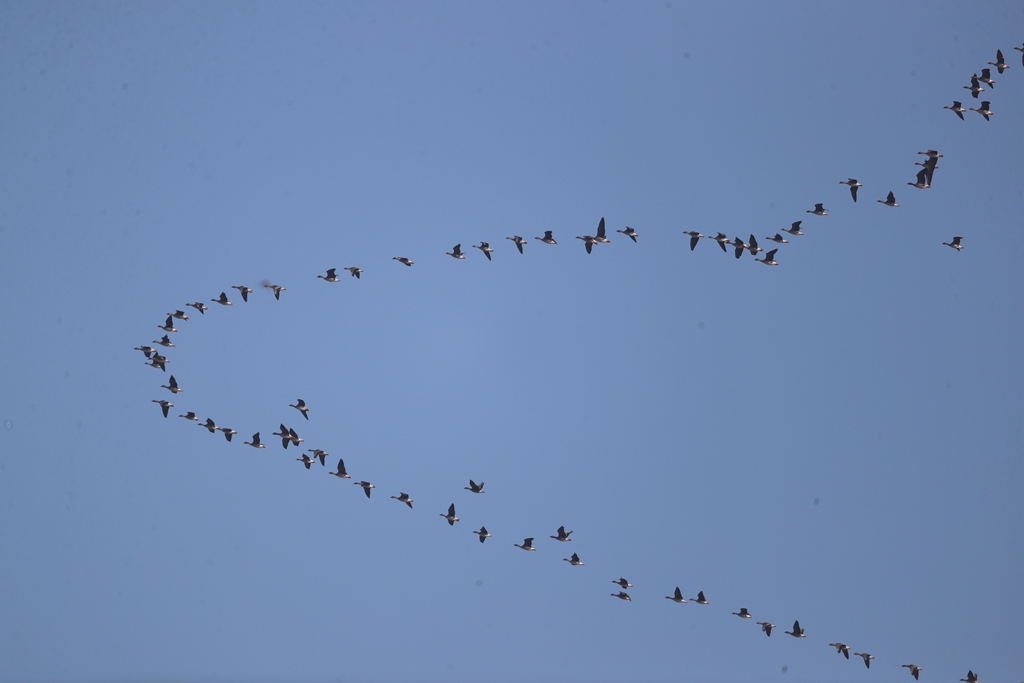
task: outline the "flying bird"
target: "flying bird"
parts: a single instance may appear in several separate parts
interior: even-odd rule
[[[343,459],[339,459],[337,467],[337,471],[329,473],[339,478],[351,478],[347,472],[344,463]]]
[[[316,461],[310,458],[307,454],[303,453],[300,458],[297,458],[296,461],[302,462],[307,470],[310,469],[311,465]]]
[[[326,275],[317,275],[318,278],[323,279],[327,282],[335,283],[341,281],[336,277],[336,268],[331,268],[326,271]]]
[[[974,674],[973,670],[969,670],[966,678],[959,679],[962,683],[978,683],[978,678],[976,674]]]
[[[619,585],[622,589],[627,589],[635,586],[630,583],[624,578],[619,577],[621,578],[617,581],[613,580],[612,583]]]
[[[885,200],[875,200],[878,202],[890,207],[898,208],[900,204],[896,203],[894,194],[891,190]]]
[[[359,482],[354,482],[354,484],[362,487],[367,498],[370,498],[371,494],[371,489],[376,488],[374,485],[366,481],[361,481]]]
[[[482,481],[477,485],[471,478],[469,481],[470,486],[464,488],[465,490],[469,490],[473,493],[484,493],[483,486],[484,488],[484,482]]]
[[[673,601],[677,603],[686,603],[687,601],[682,595],[680,590],[678,586],[675,588],[674,595],[670,596],[665,596],[665,598]]]
[[[984,91],[985,89],[980,86],[979,80],[976,73],[971,77],[971,85],[967,86],[963,86],[964,89],[970,90],[973,98],[978,99],[979,93]]]
[[[179,417],[189,420],[198,422],[198,419],[194,412],[190,411],[183,415],[179,415]]]
[[[514,546],[522,549],[528,551],[537,551],[532,545],[534,538],[530,538],[525,538],[523,544],[514,544]]]
[[[553,231],[549,230],[545,232],[543,237],[535,237],[534,239],[541,241],[544,243],[553,245],[558,243],[552,237]]]
[[[170,341],[169,336],[165,333],[160,340],[154,340],[151,342],[165,347],[175,347],[175,344]]]
[[[777,233],[772,237],[766,237],[767,240],[782,244],[788,243],[789,242],[778,233]]]
[[[692,252],[701,238],[705,237],[704,235],[696,231],[683,231],[683,234],[689,235],[690,239],[689,244]]]
[[[802,221],[795,221],[789,229],[782,229],[782,231],[786,232],[792,235],[804,235],[800,228]]]
[[[767,622],[757,622],[757,624],[761,626],[764,633],[765,631],[766,636],[770,637],[771,632],[775,625],[771,623]]]
[[[839,642],[834,643],[830,643],[829,645],[836,648],[837,652],[843,654],[847,660],[850,656],[850,647],[846,644]]]
[[[854,202],[856,203],[857,199],[857,188],[864,186],[854,178],[850,178],[846,181],[840,181],[840,184],[848,185]]]
[[[800,626],[798,620],[794,622],[793,631],[785,631],[785,633],[798,638],[805,638],[806,636],[804,630]]]
[[[990,109],[990,101],[982,101],[980,108],[971,107],[970,110],[978,113],[984,117],[988,122],[990,119],[989,117],[994,114]]]
[[[624,229],[619,229],[615,231],[623,234],[628,237],[633,241],[636,242],[636,238],[638,235],[633,228],[632,228],[628,226]]]
[[[1002,74],[1004,70],[1009,68],[1009,66],[1005,64],[1003,56],[1001,50],[997,50],[996,62],[989,62],[987,63],[997,68],[998,73]]]
[[[730,243],[729,239],[724,233],[718,232],[718,234],[708,238],[718,243],[723,252],[727,252],[726,245]],[[691,252],[695,243],[692,233],[687,233],[691,235]]]
[[[513,241],[517,248],[520,254],[523,254],[523,245],[526,244],[526,240],[517,235],[510,237],[505,238]]]
[[[911,674],[915,679],[915,680],[919,680],[919,673],[923,668],[914,664],[905,664],[900,666],[909,669]]]
[[[173,404],[163,399],[158,400],[152,400],[152,402],[159,404],[162,410],[163,415],[166,419],[168,416],[168,411],[170,407],[173,407]]]
[[[404,503],[411,509],[413,508],[412,503],[415,501],[409,497],[407,493],[401,492],[399,496],[389,496],[392,498]]]
[[[747,609],[748,608],[740,608],[740,612],[733,612],[732,614],[737,616],[741,618],[747,619],[752,618]]]
[[[475,248],[479,249],[486,256],[489,261],[492,260],[491,254],[494,250],[491,248],[487,242],[481,241],[480,245],[471,245]]]
[[[908,182],[907,184],[920,189],[927,189],[931,186],[927,181],[926,174],[927,176],[927,169],[923,169],[918,172],[916,177],[917,179],[915,183]]]
[[[592,251],[592,246],[596,243],[596,239],[592,236],[586,235],[588,236],[577,236],[576,238],[584,241],[586,250],[589,255]]]
[[[253,293],[252,289],[245,286],[232,286],[233,289],[237,289],[240,293],[243,299],[243,302],[247,302],[247,297],[249,293]]]
[[[616,594],[609,594],[613,597],[616,597],[622,600],[627,601],[631,601],[630,596],[626,593],[622,591]]]
[[[456,515],[455,512],[455,507],[454,503],[449,506],[447,514],[441,513],[440,512],[440,516],[444,517],[448,522],[450,526],[453,526],[455,522],[461,521]]]
[[[755,260],[769,266],[776,266],[780,264],[774,260],[774,256],[778,250],[777,248],[771,250],[765,254],[765,258],[755,258]]]
[[[819,203],[814,205],[815,209],[805,211],[814,215],[821,216],[827,216],[828,214],[827,210],[824,209],[823,204]]]
[[[569,542],[573,540],[569,536],[574,532],[570,531],[566,532],[564,526],[560,526],[557,531],[557,536],[553,535],[549,537],[558,541],[565,542]]]
[[[206,423],[200,423],[199,426],[209,429],[208,430],[211,434],[215,432],[218,428],[217,426],[211,418],[207,418]]]
[[[200,302],[194,302],[185,305],[194,308],[204,315],[206,310],[210,309],[204,304]]]
[[[600,243],[610,243],[610,240],[606,237],[605,230],[605,221],[603,217],[602,217],[599,222],[596,235],[594,237],[594,241]]]
[[[563,560],[569,562],[573,566],[584,566],[584,564],[579,558],[577,553],[574,552],[570,558],[563,558]]]
[[[703,591],[699,591],[697,598],[691,598],[691,601],[699,604],[706,605],[710,603],[705,599]]]
[[[948,109],[952,111],[962,120],[964,120],[963,112],[967,111],[967,109],[963,108],[961,101],[953,101],[953,106],[945,106],[942,108]]]
[[[954,236],[951,242],[943,242],[942,245],[948,246],[957,250],[957,251],[961,251],[964,247],[960,244],[962,237],[960,236]]]
[[[460,244],[456,244],[451,252],[446,252],[446,254],[451,256],[454,258],[464,260],[465,256],[461,251],[461,242]]]
[[[216,428],[224,434],[227,441],[231,443],[232,436],[237,434],[237,431],[226,427],[218,427]]]
[[[166,332],[173,333],[178,331],[173,325],[171,316],[168,316],[164,325],[158,325],[158,328],[163,330]]]
[[[995,82],[991,77],[989,68],[985,68],[981,70],[983,74],[977,79],[981,82],[985,83],[990,86],[993,90]]]
[[[221,292],[219,299],[213,299],[210,301],[226,306],[231,306],[234,304],[228,300],[225,292]]]
[[[870,668],[870,661],[876,658],[868,653],[854,653],[855,656],[861,656],[865,664],[866,668]]]
[[[242,442],[246,445],[256,448],[266,448],[266,446],[260,443],[260,432],[255,432],[252,437],[252,441]]]
[[[365,271],[357,267],[346,267],[343,269],[350,272],[351,276],[356,277],[354,278],[360,279],[360,274]]]
[[[172,313],[168,313],[168,315],[174,318],[187,321],[190,318],[184,312],[180,310],[176,310],[176,311]]]
[[[308,419],[308,413],[309,409],[306,406],[304,400],[300,398],[301,399],[297,399],[297,404],[289,404],[289,407],[292,407],[300,411],[300,412],[307,421]]]
[[[481,526],[480,530],[471,532],[478,535],[480,543],[484,543],[486,538],[493,536],[489,533],[488,533],[485,527]]]
[[[174,393],[181,393],[183,390],[179,388],[174,376],[172,374],[169,379],[169,384],[165,385],[161,385],[161,388],[165,388]]]
[[[269,283],[264,283],[264,287],[272,290],[274,294],[276,300],[279,300],[280,294],[282,291],[286,291],[286,288],[281,286]]]
[[[405,257],[393,257],[393,261],[394,260],[398,261],[404,265],[410,266],[414,265],[414,262],[409,259]]]

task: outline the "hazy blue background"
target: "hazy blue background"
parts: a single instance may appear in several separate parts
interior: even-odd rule
[[[1019,3],[670,3],[2,3],[0,13],[0,680],[491,681],[910,681],[904,663],[923,665],[922,681],[955,681],[972,668],[984,682],[1024,680],[1024,497],[1024,306],[1024,67],[1024,12]],[[777,269],[732,257],[705,240],[691,253],[682,229],[762,238],[802,218],[806,234],[779,248]],[[159,337],[166,312],[225,290],[236,304],[179,323],[167,375],[147,367],[134,347]],[[281,421],[377,486],[371,499],[318,464],[309,472],[270,435]],[[955,98],[976,107],[964,86],[1001,48],[1011,67],[989,91],[993,121],[941,109]],[[945,153],[930,191],[907,187],[929,147]],[[240,432],[232,444],[175,416],[189,409]],[[604,215],[612,241],[588,256],[575,236],[591,233]],[[837,639],[878,657],[871,671],[828,648]],[[688,598],[705,590],[709,607],[664,600],[678,584]],[[610,598],[620,575],[634,583],[631,604]],[[839,182],[852,175],[864,184],[857,205]],[[279,302],[257,285],[266,278],[287,287]],[[240,443],[259,429],[269,447],[257,452]],[[497,249],[491,263],[469,246],[483,239]],[[571,545],[548,539],[561,524],[575,531]],[[462,521],[451,528],[439,516],[454,501]],[[301,396],[311,408],[309,423],[287,405]],[[173,373],[185,391],[175,397],[159,387]],[[783,635],[796,618],[807,630],[806,641]],[[641,233],[637,245],[612,231],[628,224]],[[417,500],[413,511],[388,498],[402,490]],[[470,532],[484,523],[494,536],[481,546]],[[469,478],[486,481],[486,495],[464,492]],[[344,277],[335,285],[315,278],[332,266]],[[171,418],[162,419],[155,398],[172,399]],[[779,629],[767,639],[753,622],[767,619]],[[258,288],[243,305],[231,284]],[[521,256],[505,236],[532,238]],[[832,212],[826,219],[805,214],[818,201]],[[359,282],[339,269],[352,264],[366,270]],[[538,553],[511,547],[534,535]],[[877,205],[893,189],[901,209]],[[552,229],[557,247],[531,240]],[[962,253],[941,245],[963,234]],[[444,256],[459,241],[468,259]],[[587,566],[561,562],[575,550]]]

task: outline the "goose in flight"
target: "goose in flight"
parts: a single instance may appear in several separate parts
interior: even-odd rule
[[[392,498],[404,503],[411,509],[413,508],[412,503],[415,501],[409,497],[405,492],[400,492],[400,496],[389,496]]]
[[[528,551],[537,551],[532,545],[534,538],[530,537],[524,539],[523,544],[514,544],[514,546],[522,549]]]
[[[209,429],[208,430],[211,434],[216,432],[218,428],[211,418],[207,418],[206,423],[200,423],[199,426]]]
[[[558,541],[565,542],[569,542],[573,540],[569,536],[574,532],[570,531],[566,532],[564,526],[560,526],[557,531],[557,536],[553,535],[549,537]]]
[[[806,212],[814,215],[821,216],[827,216],[828,214],[827,210],[825,210],[822,203],[818,203],[814,205],[814,210],[807,210]]]
[[[777,233],[772,237],[766,237],[767,240],[782,244],[788,243],[789,242],[778,233]]]
[[[570,558],[563,558],[563,561],[567,561],[573,566],[584,566],[584,564],[579,558],[577,553],[574,552]]]
[[[154,348],[147,346],[141,346],[139,347],[134,347],[133,351],[134,350],[138,350],[144,353],[147,359],[151,357],[151,355],[155,352]]]
[[[610,240],[606,237],[605,230],[605,219],[602,217],[599,222],[596,234],[594,237],[594,241],[600,243],[610,243]]]
[[[175,377],[172,374],[169,379],[169,383],[166,385],[161,385],[161,388],[165,388],[174,393],[181,393],[183,390],[178,387]]]
[[[276,300],[279,300],[280,293],[283,291],[286,291],[286,288],[275,284],[268,283],[263,285],[264,287],[272,290],[274,294]]]
[[[200,302],[194,302],[185,305],[192,307],[200,312],[201,314],[205,315],[205,311],[210,309],[206,305]]]
[[[978,678],[976,674],[974,674],[973,670],[969,670],[966,678],[959,679],[962,683],[978,683]]]
[[[189,316],[184,313],[184,312],[180,310],[176,310],[175,312],[166,314],[176,319],[182,320],[186,321],[189,320]]]
[[[489,533],[488,533],[485,527],[481,526],[480,530],[471,532],[478,535],[480,543],[484,543],[486,538],[493,536]]]
[[[237,431],[226,427],[217,427],[217,429],[223,433],[227,441],[231,443],[232,436],[237,434]]]
[[[967,111],[967,109],[963,108],[961,101],[953,101],[953,106],[945,106],[942,108],[948,109],[952,111],[962,120],[964,120],[963,112]]]
[[[689,235],[690,237],[689,243],[691,251],[693,251],[699,241],[699,239],[705,237],[704,235],[696,231],[683,231],[683,234]]]
[[[173,404],[163,399],[158,400],[152,400],[152,402],[159,404],[162,410],[163,415],[166,419],[168,416],[168,411],[170,407],[173,407]]]
[[[890,207],[896,208],[900,207],[898,203],[896,203],[894,194],[891,190],[885,200],[876,200],[877,202]]]
[[[613,597],[619,598],[619,599],[627,601],[631,601],[630,596],[626,593],[622,591],[615,594],[609,594]]]
[[[304,400],[300,398],[301,399],[297,399],[297,404],[289,404],[289,407],[292,407],[300,411],[300,412],[307,421],[308,419],[308,407],[306,407]]]
[[[612,583],[619,585],[622,589],[627,589],[635,586],[630,583],[624,578],[619,577],[621,578],[615,582],[613,579]]]
[[[517,235],[510,237],[505,238],[513,241],[517,248],[520,254],[523,254],[523,245],[526,244],[526,240]]]
[[[252,441],[242,442],[246,445],[256,448],[266,448],[266,446],[260,443],[260,432],[255,432],[252,437]]]
[[[360,274],[365,271],[357,267],[345,267],[344,270],[349,271],[352,276],[360,280]]]
[[[721,232],[719,232],[714,236],[709,238],[718,243],[723,252],[727,252],[726,245],[730,243],[728,236]],[[691,250],[693,250],[694,243],[692,233],[691,233]]]
[[[770,637],[771,632],[775,625],[771,623],[767,622],[758,622],[756,623],[762,627],[762,631],[766,633],[766,636]]]
[[[753,233],[749,237],[749,243],[746,247],[750,252],[750,253],[756,257],[756,254],[764,250],[757,245],[757,241]]]
[[[231,306],[234,304],[228,300],[225,292],[221,292],[219,299],[213,299],[210,301],[226,306]]]
[[[150,362],[144,364],[158,369],[160,369],[166,373],[166,363],[169,362],[167,358],[154,351],[150,358]]]
[[[741,618],[748,619],[752,618],[747,609],[748,608],[740,608],[740,612],[733,612],[732,614],[737,616]]]
[[[735,258],[738,259],[740,258],[745,250],[750,246],[743,242],[740,238],[736,237],[730,244],[735,248]]]
[[[854,202],[856,203],[857,199],[857,188],[864,186],[854,178],[850,178],[846,181],[840,181],[840,184],[848,185]]]
[[[231,288],[238,290],[244,302],[248,302],[247,301],[248,294],[253,293],[252,289],[245,286],[232,286]]]
[[[919,673],[923,668],[914,664],[905,664],[900,666],[903,668],[909,668],[911,675],[916,679],[914,680],[919,680]]]
[[[164,325],[158,325],[158,328],[163,330],[169,333],[173,333],[179,331],[173,327],[172,317],[168,316]]]
[[[415,262],[405,257],[393,257],[393,261],[394,260],[398,261],[404,265],[409,266],[413,266]]]
[[[973,98],[978,99],[979,93],[984,91],[985,89],[980,86],[979,80],[976,73],[971,77],[971,85],[967,86],[963,86],[964,89],[968,89],[971,93]]]
[[[918,152],[919,155],[925,155],[929,158],[941,158],[945,156],[939,153],[935,150],[927,150],[925,151]]]
[[[994,89],[995,81],[991,77],[989,68],[985,68],[981,70],[982,74],[978,79],[979,81],[987,84],[990,88]]]
[[[942,245],[948,246],[957,250],[957,251],[961,251],[964,247],[960,244],[962,237],[960,236],[954,236],[951,242],[943,242]]]
[[[491,254],[494,250],[491,248],[487,242],[481,241],[480,245],[471,245],[475,248],[479,249],[486,256],[489,261],[492,260]]]
[[[787,229],[783,228],[782,231],[786,232],[792,235],[799,236],[804,234],[800,229],[802,221],[797,221],[792,223],[791,227]]]
[[[687,601],[682,595],[680,590],[678,586],[674,590],[674,595],[670,596],[665,596],[665,598],[673,601],[677,603],[686,603]]]
[[[484,493],[484,482],[482,481],[477,485],[471,478],[469,481],[470,486],[463,488],[477,494]]]
[[[837,652],[843,654],[847,660],[850,656],[850,647],[846,644],[839,642],[834,643],[830,643],[829,645],[836,648]]]
[[[592,251],[593,245],[598,241],[592,236],[586,235],[588,236],[577,236],[576,238],[584,241],[586,250],[589,255]]]
[[[447,514],[443,513],[440,513],[440,516],[444,517],[448,522],[450,526],[453,526],[455,522],[461,521],[456,515],[455,512],[455,507],[454,503],[449,506]]]
[[[445,253],[454,258],[464,260],[465,256],[461,251],[461,243],[455,245],[452,251]]]
[[[553,231],[549,230],[545,232],[543,237],[535,237],[534,239],[541,241],[544,243],[553,245],[557,244],[557,241],[553,239],[552,235]]]
[[[805,638],[806,636],[804,630],[800,626],[798,620],[794,622],[793,631],[785,631],[785,633],[798,638]]]
[[[971,107],[970,110],[978,113],[984,117],[988,122],[990,119],[989,117],[994,114],[990,109],[990,101],[982,101],[980,108]]]
[[[774,260],[774,256],[778,250],[777,248],[771,250],[765,254],[765,258],[755,258],[755,260],[769,266],[776,266],[780,264]]]
[[[280,426],[281,432],[274,432],[273,435],[281,437],[282,441],[282,445],[286,450],[290,442],[293,445],[297,446],[304,441],[304,439],[300,439],[294,429],[286,428],[282,423]]]
[[[862,657],[866,667],[870,669],[870,661],[876,658],[868,653],[854,653],[854,655]]]
[[[317,275],[318,278],[323,279],[327,282],[335,283],[340,281],[336,275],[336,268],[331,268],[326,270],[326,275]]]
[[[358,482],[354,482],[354,485],[358,485],[362,487],[367,498],[370,498],[371,494],[371,489],[376,488],[374,485],[369,482],[365,481],[360,481]]]
[[[169,336],[165,333],[160,340],[154,340],[150,343],[152,343],[166,347],[175,347],[174,343],[170,341]]]
[[[638,235],[634,229],[628,226],[624,229],[617,229],[616,232],[623,234],[628,237],[633,241],[636,242],[636,238]]]
[[[703,591],[699,591],[697,598],[691,598],[691,601],[697,603],[697,604],[708,605],[709,603],[705,598]]]
[[[325,467],[326,457],[330,454],[324,450],[318,449],[308,449],[308,452],[312,453],[314,459],[320,459],[321,465]]]
[[[194,412],[189,411],[183,415],[179,415],[179,417],[189,420],[198,422],[198,418]]]
[[[339,459],[337,467],[337,471],[328,473],[339,478],[351,478],[347,472],[344,463],[343,459]]]
[[[307,454],[303,453],[300,458],[297,458],[296,461],[302,462],[307,470],[309,470],[311,466],[315,461],[314,459],[310,458]]]
[[[907,184],[919,189],[927,189],[931,186],[928,182],[926,177],[927,173],[927,169],[923,169],[918,172],[916,177],[917,179],[915,183],[908,182]]]
[[[1009,66],[1005,64],[1003,56],[1001,50],[997,49],[996,62],[988,62],[989,65],[994,66],[997,70],[999,74],[1002,74],[1004,70],[1009,68]]]

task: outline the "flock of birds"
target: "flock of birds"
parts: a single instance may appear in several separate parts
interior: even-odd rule
[[[756,256],[763,251],[752,234],[746,242],[738,237],[731,240],[723,233],[707,236],[695,231],[683,231],[690,237],[689,244],[692,252],[702,238],[717,242],[723,252],[732,247],[737,260],[747,251],[759,262],[772,266],[779,265],[775,258],[778,248],[767,251],[761,259]],[[941,154],[934,149],[918,153],[925,156],[915,182],[907,184],[919,189],[929,189]],[[151,343],[164,348],[176,347],[168,335],[177,332],[175,321],[189,321],[183,309],[168,313],[165,323],[157,326],[166,334]],[[177,416],[195,422],[212,433],[221,432],[229,443],[238,431],[218,424],[210,417],[203,421],[192,411]],[[601,218],[594,235],[578,235],[589,255],[594,246],[611,242],[606,233],[605,219]],[[134,348],[146,355],[146,365],[166,372],[166,363],[171,362],[154,347],[143,345]],[[283,449],[305,443],[294,428],[281,423],[273,435],[280,438]],[[297,459],[308,471],[318,460],[323,468],[330,454],[322,449],[310,448]],[[989,68],[983,68],[980,76],[973,74],[969,88],[974,98],[985,89],[979,83],[994,87]],[[677,585],[673,593],[664,598],[679,604],[690,602],[702,605],[710,604],[702,590],[688,601]],[[611,582],[621,589],[610,596],[625,601],[633,601],[627,590],[635,585],[621,577]],[[562,543],[571,542],[573,532],[561,525],[550,538]],[[456,515],[456,506],[453,502],[441,515],[451,527],[462,520]],[[858,189],[864,185],[852,177],[839,182],[848,186],[853,202],[857,201]],[[339,458],[335,470],[329,474],[342,479],[351,479],[343,458]],[[288,406],[295,409],[308,421],[310,409],[301,398]],[[258,449],[266,448],[258,430],[243,444]],[[168,383],[160,386],[176,395],[183,392],[174,375],[170,375]],[[535,537],[527,537],[512,546],[525,551],[537,551],[533,544]],[[838,641],[828,644],[848,660],[852,647]],[[1002,52],[997,50],[995,62],[988,62],[1001,74],[1010,67],[1004,63]],[[494,250],[487,241],[472,245],[490,261]],[[485,494],[483,481],[478,483],[470,478],[469,485],[463,488],[473,494]],[[336,268],[329,268],[325,274],[315,276],[330,283],[340,282]],[[796,619],[791,630],[783,632],[795,638],[807,638],[804,630]],[[405,491],[389,497],[412,508],[415,501]],[[515,234],[506,238],[514,243],[519,253],[523,254],[527,240]],[[361,488],[368,499],[376,486],[367,480],[352,482]],[[278,300],[285,287],[267,282],[262,285]],[[174,404],[164,399],[154,399],[166,419]],[[482,544],[493,535],[484,526],[472,531]],[[210,302],[226,307],[234,306],[224,291]],[[636,243],[639,235],[632,227],[615,230]],[[869,669],[875,657],[867,652],[853,652]],[[800,220],[781,231],[793,235],[803,235]],[[573,566],[586,566],[575,551],[563,560]],[[235,285],[244,303],[255,290],[243,285]],[[876,200],[889,207],[898,208],[893,191],[889,191],[886,199]],[[204,315],[210,308],[202,301],[185,304]],[[768,621],[757,621],[762,630],[769,638],[776,625]],[[556,245],[552,230],[535,239],[545,244]],[[446,254],[456,259],[466,259],[459,243]],[[983,101],[980,108],[969,108],[990,119],[989,101]],[[816,216],[828,216],[822,202],[806,212]],[[917,680],[923,668],[916,664],[902,664]],[[960,252],[962,236],[954,236],[951,241],[942,243]],[[789,243],[780,233],[764,238],[779,245]],[[962,683],[980,683],[977,675],[970,669]],[[354,266],[343,268],[358,280],[364,271]],[[754,618],[744,606],[733,614],[742,619]],[[955,100],[951,108],[962,120],[965,109]],[[410,268],[415,262],[403,255],[392,258]],[[1024,67],[1024,46],[1013,48],[1021,52]]]

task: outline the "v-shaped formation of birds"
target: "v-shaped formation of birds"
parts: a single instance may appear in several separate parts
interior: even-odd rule
[[[696,231],[683,231],[689,238],[690,250],[694,250],[702,237],[717,242],[724,253],[731,247],[737,260],[748,250],[757,261],[770,266],[780,265],[775,259],[778,248],[765,252],[763,258],[756,258],[763,251],[752,234],[746,242],[738,237],[731,240],[723,233],[708,237]],[[925,156],[925,160],[917,163],[921,168],[916,175],[916,182],[907,184],[919,189],[929,189],[941,154],[934,149],[917,153]],[[188,321],[189,317],[181,309],[167,314],[166,323],[157,327],[166,333],[152,344],[169,348],[175,346],[168,333],[176,333],[175,320]],[[230,443],[237,430],[216,424],[211,417],[202,422],[192,411],[178,416],[195,422],[212,433],[220,431]],[[584,235],[575,237],[584,242],[585,251],[590,255],[595,245],[611,243],[606,234],[605,220],[601,217],[594,235]],[[976,100],[985,89],[981,83],[993,88],[995,83],[988,68],[982,68],[980,76],[973,74],[970,86],[965,86]],[[304,442],[294,428],[281,423],[273,435],[280,438],[282,447],[297,446]],[[325,468],[329,452],[312,447],[296,459],[308,470],[318,461]],[[152,346],[134,347],[145,354],[148,366],[165,371],[169,360]],[[609,595],[624,601],[633,601],[627,590],[634,586],[624,578],[612,581],[620,590]],[[573,532],[561,525],[550,538],[560,542],[571,542]],[[451,527],[462,520],[456,515],[456,506],[453,502],[446,512],[439,513]],[[857,202],[858,189],[864,185],[852,177],[839,183],[848,186],[853,201]],[[333,476],[343,479],[351,479],[343,459],[339,457]],[[995,62],[987,62],[1001,74],[1010,67],[1005,64],[1001,50],[997,50]],[[308,422],[310,409],[301,398],[288,406],[296,409]],[[828,644],[848,660],[852,648],[840,641]],[[495,250],[486,241],[471,246],[479,250],[490,261]],[[469,485],[463,488],[473,494],[484,494],[484,483],[469,479]],[[805,638],[807,634],[796,619],[791,630],[783,632],[795,638]],[[801,226],[803,221],[796,221],[781,231],[796,236],[804,235]],[[505,238],[513,242],[519,253],[523,254],[528,241],[519,235]],[[537,551],[533,544],[535,537],[525,537],[523,542],[511,544],[525,551]],[[390,497],[412,508],[415,501],[405,491]],[[324,275],[315,276],[330,283],[340,282],[335,268],[329,268]],[[175,394],[183,392],[172,374],[166,384],[160,386]],[[549,229],[534,239],[548,245],[558,245]],[[272,292],[278,301],[286,287],[264,282],[263,287]],[[665,598],[679,604],[688,603],[677,585],[673,593]],[[259,449],[267,448],[261,441],[260,432],[256,432],[245,445]],[[876,201],[891,208],[899,208],[893,192],[889,191],[887,197]],[[990,121],[990,101],[982,101],[980,108],[970,107]],[[209,301],[224,307],[233,306],[226,293],[221,291],[220,296]],[[369,499],[375,485],[365,480],[355,482]],[[484,525],[473,531],[482,545],[491,535]],[[631,227],[615,230],[636,243],[639,234]],[[953,236],[951,241],[941,243],[958,251],[962,250],[962,236]],[[244,303],[255,290],[243,285],[235,285]],[[945,106],[963,120],[965,110],[959,101],[954,101],[952,106]],[[460,260],[467,258],[459,243],[446,254]],[[775,625],[768,621],[757,621],[763,633],[770,638]],[[575,551],[570,557],[561,558],[572,566],[586,566]],[[829,215],[821,202],[806,212],[821,217]],[[155,399],[166,419],[173,404],[163,399]],[[875,657],[867,652],[853,652],[854,656],[861,657],[868,669]],[[198,301],[185,304],[203,314],[210,309],[205,303]],[[710,604],[702,590],[688,602],[704,605]],[[918,680],[923,667],[914,664],[902,664]],[[365,271],[354,266],[343,268],[358,280]],[[965,683],[979,683],[977,675],[970,669],[966,677],[959,680]],[[779,244],[788,244],[787,240],[777,233],[764,239]],[[392,258],[409,268],[416,263],[405,256],[397,256]],[[754,618],[744,606],[733,615],[743,619]],[[1013,48],[1021,53],[1024,68],[1024,46]]]

